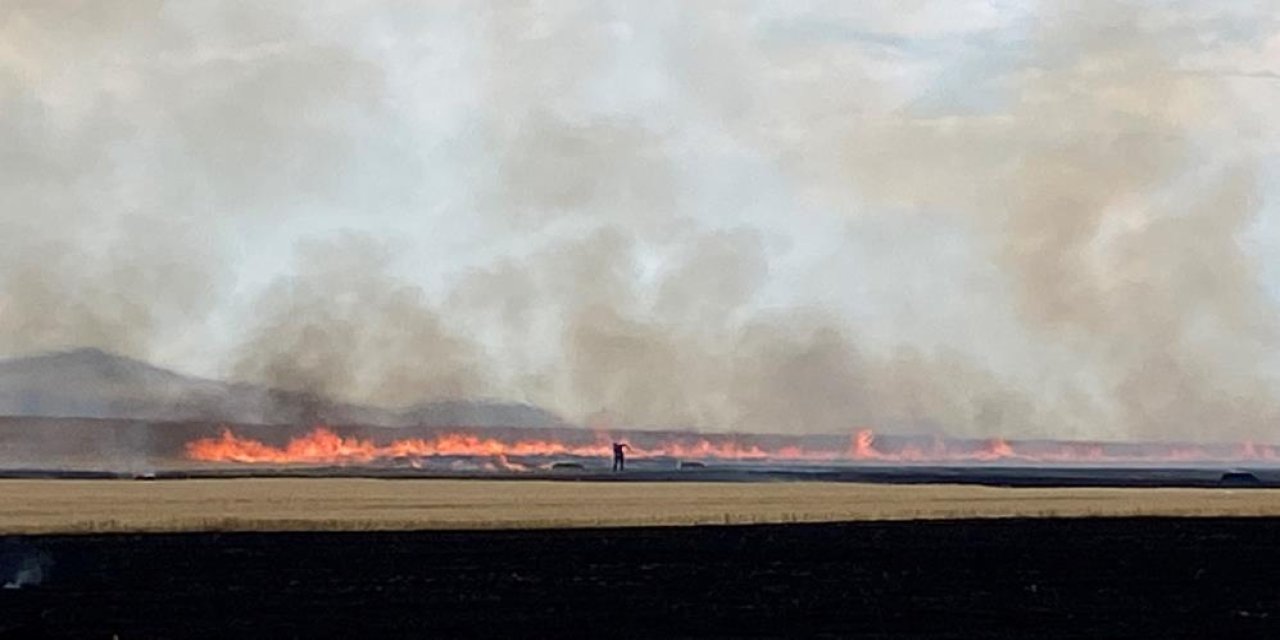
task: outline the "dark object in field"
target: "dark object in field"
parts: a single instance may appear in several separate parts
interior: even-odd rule
[[[1262,485],[1261,481],[1253,474],[1248,472],[1228,472],[1223,474],[1220,480],[1220,485],[1226,487],[1256,487]]]
[[[707,468],[705,464],[701,462],[691,461],[680,461],[678,465],[678,469],[702,469]]]
[[[553,470],[584,470],[584,466],[582,464],[574,462],[555,462],[549,467]]]

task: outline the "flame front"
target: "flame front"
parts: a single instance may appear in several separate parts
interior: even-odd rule
[[[378,445],[370,440],[341,436],[322,425],[305,436],[293,439],[282,448],[235,435],[230,429],[224,429],[219,437],[199,439],[185,445],[189,459],[214,462],[268,463],[355,463],[397,458],[423,458],[440,456],[502,459],[501,467],[517,467],[508,458],[561,456],[582,457],[605,457],[613,454],[609,441],[588,445],[563,443],[552,440],[518,440],[511,442],[464,433],[450,433],[431,438],[399,439],[386,445]],[[764,460],[774,458],[797,459],[832,459],[836,457],[796,449],[789,455],[775,455],[756,446],[745,446],[732,442],[714,442],[705,438],[691,442],[673,442],[650,448],[632,446],[631,455],[635,457],[668,457],[690,459]]]
[[[631,456],[638,458],[670,458],[691,460],[918,463],[956,464],[1004,462],[1046,464],[1099,464],[1216,461],[1280,461],[1280,451],[1277,447],[1249,442],[1228,448],[1190,445],[1143,445],[1115,453],[1103,444],[1059,442],[1023,446],[998,438],[962,446],[936,437],[925,443],[912,441],[890,447],[881,444],[871,429],[855,431],[846,450],[815,449],[793,444],[767,449],[755,444],[743,444],[730,437],[672,439],[644,446],[632,442]],[[610,438],[603,437],[593,444],[572,444],[549,439],[504,439],[461,432],[446,433],[430,438],[401,439],[382,445],[367,439],[342,436],[323,425],[281,447],[237,435],[225,428],[218,437],[198,439],[185,445],[188,458],[199,461],[265,464],[355,464],[394,459],[417,460],[436,457],[475,458],[483,469],[516,471],[528,469],[526,465],[513,459],[559,457],[604,458],[611,455]]]

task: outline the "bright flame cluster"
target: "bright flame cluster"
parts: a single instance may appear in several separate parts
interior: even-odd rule
[[[725,439],[670,440],[647,446],[632,445],[632,457],[707,460],[827,462],[834,461],[868,461],[911,463],[943,463],[1012,462],[1060,464],[1080,463],[1084,464],[1182,462],[1223,460],[1280,461],[1280,452],[1274,446],[1245,443],[1227,453],[1193,445],[1154,445],[1126,453],[1108,453],[1104,445],[1087,443],[1053,443],[1023,450],[1000,438],[983,441],[977,446],[959,447],[937,438],[926,444],[908,443],[891,450],[878,446],[874,432],[866,428],[853,433],[846,450],[820,450],[791,445],[770,450]],[[491,460],[482,467],[518,470],[525,468],[508,458],[549,457],[609,457],[612,453],[609,438],[590,444],[571,444],[549,439],[519,439],[512,441],[460,432],[448,433],[430,438],[400,439],[381,446],[372,440],[342,436],[323,426],[280,447],[237,435],[225,428],[218,437],[195,440],[186,444],[187,457],[197,461],[267,464],[354,464],[401,458],[413,460],[436,457],[473,458]]]

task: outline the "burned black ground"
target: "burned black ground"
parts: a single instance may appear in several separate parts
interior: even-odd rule
[[[44,567],[41,584],[0,591],[1,630],[9,637],[354,637],[568,637],[584,635],[675,637],[774,637],[808,635],[839,637],[1274,637],[1280,626],[1280,520],[1272,519],[1033,519],[537,531],[372,533],[253,533],[23,537],[0,542],[8,559],[38,554]]]

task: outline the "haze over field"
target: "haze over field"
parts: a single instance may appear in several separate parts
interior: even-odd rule
[[[492,398],[541,407],[573,423],[749,432],[848,433],[863,426],[890,433],[1122,440],[1280,441],[1280,213],[1272,196],[1280,192],[1280,25],[1268,6],[1055,1],[646,3],[550,2],[181,3],[8,0],[0,11],[0,355],[16,357],[84,346],[239,385],[202,381],[242,410],[267,390],[396,409],[440,401]]]

